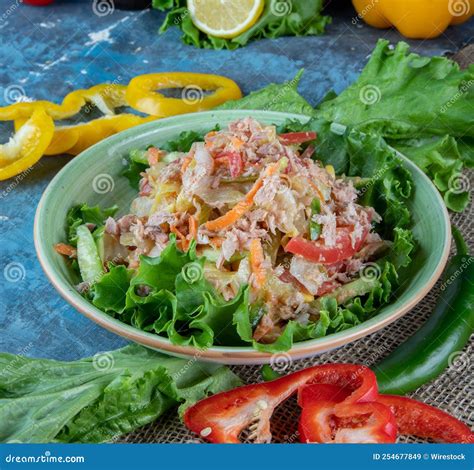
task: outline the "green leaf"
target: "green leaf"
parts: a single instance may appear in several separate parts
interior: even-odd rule
[[[422,57],[409,51],[409,45],[401,41],[392,49],[387,40],[380,40],[372,54],[368,63],[357,80],[337,97],[325,101],[319,105],[316,111],[318,118],[330,123],[337,123],[385,138],[389,143],[417,164],[433,181],[443,195],[447,208],[461,212],[469,203],[469,192],[450,188],[448,183],[460,175],[464,163],[471,168],[474,164],[474,127],[472,123],[472,111],[474,107],[474,64],[462,71],[456,63],[444,57]]]
[[[184,131],[179,134],[178,138],[168,141],[164,146],[163,144],[163,149],[172,152],[188,152],[191,148],[192,144],[196,142],[203,141],[206,133],[201,133],[194,131]],[[218,128],[218,125],[214,129]]]
[[[415,248],[415,244],[412,230],[403,229],[397,226],[394,230],[395,235],[394,240],[389,252],[388,258],[393,264],[396,269],[403,268],[409,266],[412,260],[412,253]]]
[[[181,409],[210,394],[230,389],[242,383],[228,368],[204,363],[195,363],[161,354],[134,344],[118,350],[99,354],[94,357],[71,362],[27,358],[4,353],[0,353],[0,442],[16,441],[34,443],[61,442],[76,442],[91,443],[108,441],[156,420],[169,408],[181,402]]]
[[[126,295],[131,281],[132,271],[121,265],[118,266],[111,266],[108,273],[104,274],[98,282],[93,286],[93,304],[98,308],[106,312],[113,312],[122,313],[126,306]]]
[[[356,81],[337,97],[321,104],[319,111],[321,116],[328,121],[368,130],[377,130],[381,135],[394,139],[404,139],[428,134],[457,136],[459,137],[474,136],[474,129],[472,125],[472,111],[474,104],[474,88],[468,85],[474,80],[474,64],[465,70],[460,70],[456,63],[443,57],[422,57],[409,51],[409,45],[401,41],[392,49],[387,40],[379,40],[366,66]]]
[[[131,286],[145,285],[157,291],[163,289],[174,291],[176,277],[180,273],[182,268],[188,263],[196,259],[195,248],[195,244],[191,244],[190,248],[187,252],[183,252],[177,248],[175,241],[173,239],[166,247],[159,256],[153,258],[145,256],[140,256],[140,266],[136,274],[131,281]]]
[[[281,84],[270,84],[260,90],[253,92],[238,100],[229,101],[217,107],[216,109],[245,109],[289,112],[309,115],[313,114],[313,109],[309,103],[298,93],[297,88],[303,72],[301,69],[292,80]]]
[[[113,206],[102,210],[99,206],[90,206],[87,204],[81,204],[72,207],[68,212],[66,218],[66,228],[67,240],[71,245],[76,246],[77,242],[77,229],[80,225],[87,224],[102,225],[108,217],[113,217],[118,210],[118,206]]]
[[[128,179],[130,184],[134,189],[139,190],[139,182],[141,178],[141,173],[145,172],[149,167],[149,163],[147,157],[147,152],[144,150],[138,150],[136,149],[131,151],[127,160],[126,167],[122,172],[122,176],[124,176]]]
[[[390,141],[390,144],[403,154],[409,158],[428,174],[443,196],[447,207],[452,210],[460,212],[466,208],[470,199],[470,193],[467,187],[463,188],[462,184],[458,188],[456,184],[461,182],[464,177],[462,176],[463,160],[459,150],[458,143],[454,137],[448,135],[441,137],[434,136],[416,139],[400,140]]]

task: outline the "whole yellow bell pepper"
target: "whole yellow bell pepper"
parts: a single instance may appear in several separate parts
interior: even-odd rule
[[[364,20],[367,24],[379,28],[388,28],[393,26],[403,35],[408,38],[419,39],[427,39],[437,37],[443,33],[449,25],[457,25],[469,20],[474,15],[474,0],[351,0],[358,13],[358,18]]]

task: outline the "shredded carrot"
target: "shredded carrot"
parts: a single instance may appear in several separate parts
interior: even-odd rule
[[[231,209],[227,213],[216,219],[209,221],[205,224],[207,229],[213,231],[217,231],[222,230],[236,222],[239,219],[252,207],[254,198],[259,189],[263,186],[263,178],[266,176],[270,176],[276,173],[280,166],[278,161],[268,166],[263,177],[259,177],[243,200],[239,202]]]
[[[212,246],[216,248],[220,248],[221,247],[224,240],[223,238],[219,237],[212,237],[209,242]]]
[[[317,194],[317,195],[321,202],[324,202],[325,200],[323,195],[317,185],[316,185],[308,178],[309,183],[313,189],[314,189]]]
[[[66,244],[62,243],[58,243],[54,245],[54,248],[56,252],[62,255],[67,256],[70,258],[76,258],[77,256],[77,250],[73,246]]]
[[[205,139],[212,137],[217,134],[217,131],[210,131],[205,135]]]
[[[184,173],[189,165],[191,163],[192,159],[191,157],[185,157],[182,164],[181,169],[181,173]]]
[[[252,239],[250,246],[250,258],[249,256],[251,272],[252,272],[254,276],[254,284],[256,288],[260,288],[264,285],[266,278],[266,271],[263,265],[264,259],[264,255],[263,248],[259,239]]]
[[[190,239],[195,239],[197,238],[198,224],[196,219],[192,216],[190,216],[188,222],[189,229],[189,233]]]
[[[178,238],[177,245],[180,245],[181,249],[185,251],[187,250],[187,241],[185,236],[173,225],[171,225],[170,228],[170,232],[175,234]]]
[[[253,202],[249,202],[245,200],[238,203],[230,210],[222,216],[214,220],[206,222],[206,229],[213,231],[220,231],[236,222],[239,219],[251,208]]]

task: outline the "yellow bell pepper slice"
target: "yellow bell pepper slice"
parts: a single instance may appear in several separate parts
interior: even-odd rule
[[[210,109],[229,100],[239,99],[242,95],[238,85],[231,79],[221,76],[209,74],[173,72],[169,73],[159,73],[142,75],[132,79],[127,87],[126,98],[131,107],[141,112],[158,117],[164,117]],[[171,89],[182,88],[181,98],[173,98],[167,97],[155,90]],[[210,90],[214,93],[204,94]]]
[[[114,114],[115,103],[125,103],[126,86],[117,84],[100,84],[87,89],[81,89],[73,91],[66,96],[61,104],[58,104],[43,100],[30,102],[21,102],[0,108],[0,121],[24,120],[29,118],[37,107],[41,107],[55,120],[61,120],[71,118],[79,113],[81,109],[89,104],[96,106],[103,114],[108,115]]]
[[[87,90],[78,90],[69,94],[65,99],[72,103],[72,97],[77,97],[78,101],[83,100],[78,112],[84,109],[83,106],[90,104],[99,109],[106,116],[86,122],[69,125],[62,125],[56,122],[55,132],[52,140],[44,155],[52,155],[67,154],[76,155],[96,143],[116,133],[129,128],[156,119],[152,117],[143,117],[132,114],[114,114],[116,108],[128,105],[125,95],[126,87],[119,85],[111,85],[106,84],[95,86]],[[15,122],[15,129],[19,131],[26,121],[26,118],[17,118]]]
[[[154,117],[142,117],[131,114],[122,114],[114,116],[107,116],[74,126],[64,126],[56,127],[54,138],[52,144],[59,144],[63,138],[70,140],[75,140],[74,144],[65,151],[57,152],[58,148],[48,147],[46,154],[49,155],[62,153],[66,152],[71,155],[77,155],[86,149],[104,139],[110,136],[127,129],[157,119]]]
[[[358,13],[358,17],[370,25],[379,28],[387,28],[393,26],[403,35],[408,38],[419,39],[428,39],[437,37],[445,31],[448,26],[460,24],[470,19],[474,14],[474,0],[377,0],[351,0]]]
[[[56,126],[54,130],[54,135],[48,147],[45,151],[45,155],[58,155],[63,154],[76,155],[93,145],[110,136],[127,129],[156,119],[155,117],[142,117],[131,114],[122,114],[113,116],[106,116],[75,125],[67,126]],[[15,120],[15,129],[21,129],[26,120]]]
[[[41,158],[52,139],[54,131],[54,123],[52,118],[47,114],[43,108],[37,107],[33,112],[31,116],[20,129],[7,143],[0,145],[0,180],[4,180],[19,174],[31,167]]]

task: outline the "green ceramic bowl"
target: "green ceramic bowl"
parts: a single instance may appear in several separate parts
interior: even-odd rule
[[[298,115],[261,111],[214,111],[180,116],[159,120],[136,127],[109,138],[88,149],[65,166],[52,181],[44,193],[37,209],[34,230],[35,245],[40,262],[46,274],[61,295],[80,312],[107,329],[119,335],[149,347],[178,356],[191,357],[196,355],[203,360],[231,364],[246,364],[269,363],[271,354],[258,352],[250,347],[226,347],[216,346],[203,351],[194,348],[172,345],[168,339],[136,329],[109,316],[95,307],[81,296],[74,288],[78,281],[62,257],[54,251],[53,245],[65,239],[65,218],[69,207],[82,202],[105,207],[117,203],[123,213],[127,212],[130,203],[135,195],[127,180],[120,175],[123,168],[123,160],[131,149],[163,144],[185,130],[208,130],[216,124],[223,126],[236,119],[250,115],[262,122],[280,124],[289,118],[304,121],[308,118]],[[438,192],[428,179],[413,163],[404,159],[406,167],[413,175],[416,190],[410,205],[414,221],[414,233],[419,244],[409,277],[403,281],[393,302],[381,309],[379,314],[362,324],[347,330],[321,338],[297,343],[286,354],[293,359],[311,356],[340,346],[372,333],[394,321],[412,308],[427,294],[441,274],[447,261],[450,244],[450,229],[449,218],[444,204]]]

